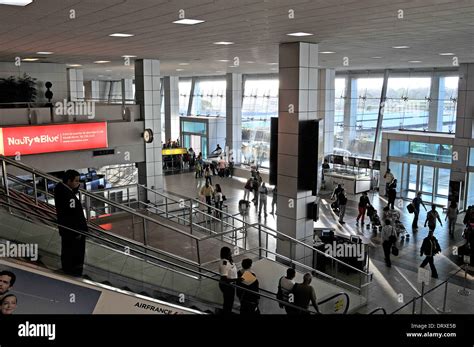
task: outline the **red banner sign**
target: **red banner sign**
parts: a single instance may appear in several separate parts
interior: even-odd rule
[[[0,128],[0,154],[7,156],[26,155],[33,154],[57,152],[103,148],[108,148],[107,131],[107,122],[101,122],[99,123],[88,123],[57,125],[18,127]]]

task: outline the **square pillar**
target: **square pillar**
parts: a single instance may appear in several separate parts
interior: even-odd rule
[[[84,89],[83,70],[81,69],[68,68],[67,73],[68,101],[82,101],[84,98]]]
[[[300,122],[317,119],[319,98],[318,97],[319,80],[318,59],[318,44],[295,42],[280,44],[279,51],[279,115],[278,138],[278,169],[277,184],[278,188],[277,211],[277,229],[291,237],[301,240],[312,237],[314,223],[311,216],[307,215],[307,206],[316,200],[311,191],[303,191],[298,189],[299,176],[298,172],[300,147],[299,130]],[[313,255],[307,254],[303,247],[292,245],[283,240],[277,240],[277,253],[295,259],[304,263],[310,264]]]
[[[234,157],[234,164],[241,164],[242,132],[242,74],[232,73],[228,73],[226,76],[226,145],[226,152],[231,156],[226,160],[230,160],[230,157]]]
[[[164,76],[164,99],[165,121],[165,139],[170,139],[175,142],[180,136],[180,129],[179,106],[179,77],[175,76]]]
[[[136,98],[137,102],[140,106],[142,119],[144,119],[145,129],[149,128],[153,131],[154,139],[152,143],[144,143],[145,149],[145,162],[138,163],[139,179],[139,183],[161,192],[163,191],[162,158],[161,119],[161,104],[160,81],[160,61],[152,59],[138,59],[135,64]],[[155,199],[156,194],[154,194],[148,199]],[[149,200],[151,202],[158,202]]]

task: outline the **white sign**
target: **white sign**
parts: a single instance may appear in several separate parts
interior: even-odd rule
[[[422,283],[429,284],[430,282],[431,276],[431,272],[429,269],[419,268],[418,271],[418,283]]]

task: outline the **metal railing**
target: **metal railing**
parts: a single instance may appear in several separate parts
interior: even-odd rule
[[[217,240],[223,245],[231,245],[239,249],[258,248],[258,258],[276,259],[289,263],[293,263],[321,276],[325,279],[355,291],[360,294],[371,281],[372,274],[358,269],[315,248],[311,244],[307,244],[259,223],[250,224],[228,213],[195,199],[176,198],[140,185],[134,185],[117,188],[106,189],[96,194],[80,188],[80,195],[88,221],[104,222],[120,213],[131,222],[132,239],[149,246],[149,233],[172,233],[191,243],[191,254],[186,254],[186,258],[196,260],[199,265],[218,260],[217,249],[215,255],[200,252],[208,241],[215,245]],[[3,183],[8,197],[9,181],[14,181],[7,172],[7,164],[24,171],[32,177],[31,183],[25,183],[38,206],[38,198],[52,205],[54,200],[54,195],[48,188],[48,182],[58,183],[60,179],[29,167],[19,162],[0,156],[2,167]],[[318,255],[323,257],[330,266],[330,274],[316,270],[317,264],[313,261]],[[105,193],[110,198],[115,189],[126,191],[126,199],[121,198],[119,203],[100,195]],[[289,246],[289,257],[276,253],[275,247],[277,240]],[[185,228],[168,225],[156,218],[155,215],[182,223]],[[257,238],[257,246],[249,247],[249,234]],[[44,188],[39,187],[37,179],[43,179]],[[132,197],[131,186],[135,187],[136,200]],[[356,276],[343,275],[343,272],[355,272]],[[166,242],[159,246],[166,251]],[[310,262],[314,266],[307,266]]]

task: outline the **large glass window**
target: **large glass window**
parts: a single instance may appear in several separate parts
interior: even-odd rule
[[[440,77],[439,92],[438,108],[439,116],[442,117],[442,130],[440,131],[454,133],[456,129],[456,115],[458,92],[458,86],[459,76],[448,76],[446,77]]]
[[[263,167],[269,167],[270,135],[270,117],[278,117],[278,94],[279,82],[277,78],[269,78],[265,79],[246,79],[244,85],[244,94],[242,108],[242,162],[245,164],[257,164]]]
[[[191,79],[183,80],[179,79],[179,112],[181,116],[183,116],[187,115],[190,95],[191,89],[191,83],[192,83]]]
[[[419,159],[448,163],[452,163],[452,145],[444,144],[439,144],[419,142],[410,142],[406,141],[390,140],[389,143],[389,156],[396,157],[401,157]]]
[[[198,79],[195,84],[195,88],[193,96],[192,115],[212,116],[225,116],[226,104],[226,80],[224,79],[212,80]]]

